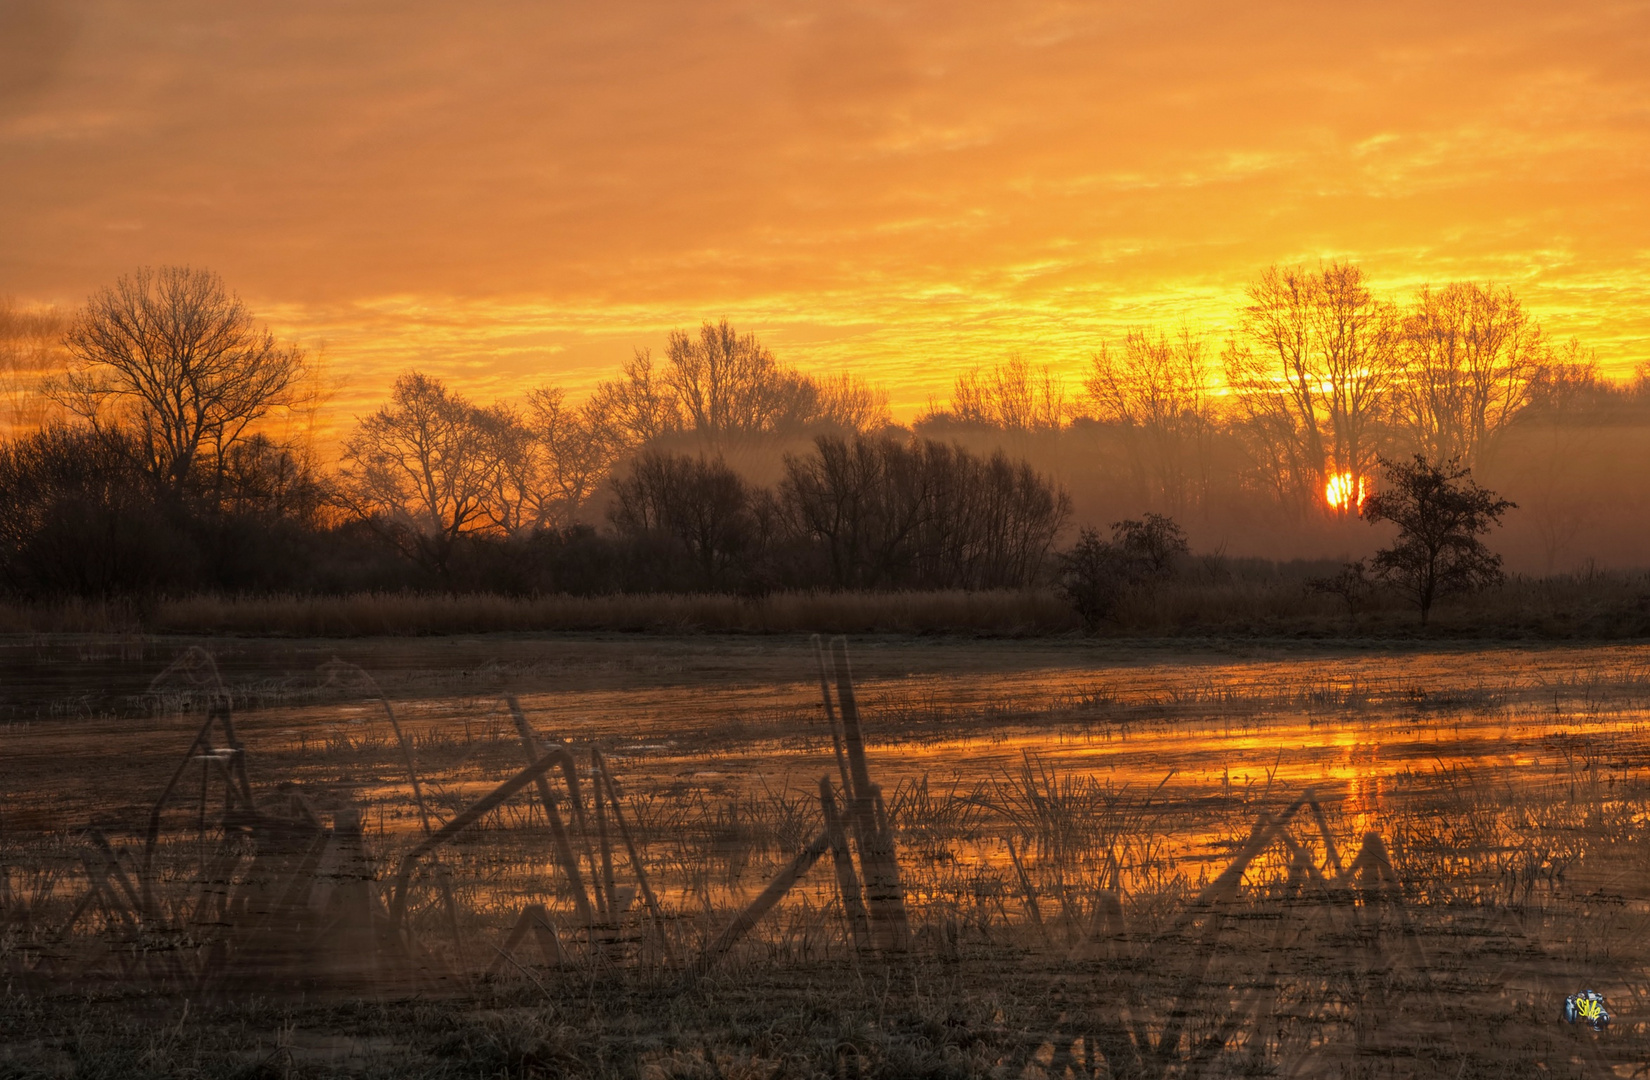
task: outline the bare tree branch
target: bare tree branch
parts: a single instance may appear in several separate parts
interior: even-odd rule
[[[181,493],[204,453],[220,472],[228,450],[259,420],[286,403],[303,369],[302,354],[295,348],[279,346],[268,329],[257,325],[243,303],[210,271],[168,266],[156,270],[144,267],[91,297],[64,339],[75,366],[48,389],[56,401],[100,430],[119,428],[133,433],[143,448],[151,475],[164,487]]]

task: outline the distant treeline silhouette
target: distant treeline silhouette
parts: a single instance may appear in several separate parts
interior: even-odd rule
[[[52,426],[0,449],[0,527],[6,586],[27,597],[219,590],[238,592],[438,588],[523,594],[703,591],[764,592],[777,588],[968,589],[1025,587],[1043,581],[1052,548],[1069,515],[1069,498],[1046,478],[1000,452],[988,458],[934,440],[820,436],[810,452],[785,455],[785,479],[774,488],[754,487],[719,458],[646,449],[613,482],[613,504],[606,527],[541,525],[518,533],[425,530],[401,514],[339,519],[314,477],[291,471],[292,458],[253,438],[233,457],[234,471],[206,486],[169,493],[144,472],[137,448],[120,434]]]
[[[756,337],[722,322],[672,334],[661,359],[641,350],[581,405],[547,384],[510,403],[478,404],[424,372],[402,374],[381,410],[358,420],[335,464],[318,460],[302,421],[318,408],[313,369],[301,350],[279,344],[213,273],[183,267],[140,270],[98,293],[72,319],[0,306],[0,367],[13,435],[0,449],[0,585],[18,597],[421,589],[548,593],[1020,587],[1052,583],[1068,527],[1157,513],[1174,518],[1201,550],[1237,544],[1277,556],[1334,553],[1373,541],[1345,526],[1373,482],[1378,455],[1458,462],[1517,498],[1525,563],[1567,559],[1599,498],[1587,475],[1601,453],[1614,457],[1609,481],[1625,506],[1643,497],[1628,453],[1650,429],[1650,393],[1607,381],[1579,344],[1552,344],[1509,289],[1470,282],[1423,289],[1403,305],[1378,297],[1355,264],[1265,270],[1224,337],[1143,327],[1096,351],[1080,391],[1017,357],[959,375],[948,400],[905,428],[891,422],[886,393],[854,376],[821,378],[782,364]]]

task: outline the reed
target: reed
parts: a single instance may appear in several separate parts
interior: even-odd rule
[[[492,594],[400,593],[248,596],[202,595],[134,601],[0,602],[0,633],[234,635],[327,638],[457,635],[509,632],[944,634],[1032,637],[1079,634],[1081,622],[1050,588],[1029,590],[886,592],[782,592],[761,596],[694,594],[517,597]],[[1441,600],[1427,629],[1397,597],[1379,594],[1352,616],[1336,598],[1309,592],[1300,573],[1238,574],[1200,568],[1149,592],[1125,598],[1100,637],[1198,637],[1359,639],[1478,638],[1522,640],[1617,640],[1650,637],[1650,574],[1620,571],[1513,578],[1478,595]]]
[[[770,633],[921,633],[948,632],[1029,635],[1069,632],[1079,624],[1058,599],[1047,591],[958,591],[856,593],[802,592],[756,597],[708,594],[625,595],[602,597],[555,596],[527,598],[482,594],[357,594],[342,596],[235,597],[206,595],[156,601],[142,609],[127,604],[82,602],[0,605],[0,633],[146,633],[318,637],[381,637],[509,632],[584,631],[668,634],[687,632]]]

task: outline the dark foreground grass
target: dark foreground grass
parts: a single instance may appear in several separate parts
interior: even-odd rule
[[[998,1002],[969,993],[954,973],[935,972],[874,986],[844,973],[817,969],[792,973],[769,972],[759,981],[707,985],[691,995],[676,995],[669,986],[636,986],[613,980],[497,990],[442,1002],[411,1000],[327,1004],[259,1001],[204,1008],[173,1002],[6,1001],[0,1074],[13,1076],[168,1077],[194,1075],[264,1077],[355,1075],[365,1077],[589,1077],[980,1076],[1013,1047]]]
[[[672,983],[618,976],[500,984],[441,1001],[415,997],[327,1002],[254,998],[218,1004],[154,998],[0,996],[0,1076],[21,1078],[304,1077],[466,1078],[489,1077],[691,1078],[859,1077],[863,1078],[1113,1076],[1098,1060],[1090,1072],[1080,1041],[1071,1062],[1053,1069],[1055,1054],[1118,1007],[1151,974],[1149,957],[1132,966],[1012,955],[1006,947],[991,956],[944,961],[921,956],[893,968],[861,969],[839,965],[749,965],[680,994]],[[1567,1027],[1530,1004],[1496,1005],[1469,998],[1424,1022],[1364,1022],[1361,1051],[1318,1055],[1305,1064],[1232,1054],[1200,1074],[1196,1051],[1144,1067],[1135,1075],[1521,1078],[1643,1076],[1622,1053],[1624,1034]],[[1381,988],[1388,997],[1420,993],[1422,987],[1391,976]]]

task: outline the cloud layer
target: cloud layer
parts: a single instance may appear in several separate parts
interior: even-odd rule
[[[141,262],[211,265],[284,332],[318,344],[349,381],[343,411],[365,408],[403,367],[419,365],[491,397],[549,379],[580,389],[671,327],[725,315],[762,334],[788,359],[882,378],[907,414],[962,367],[1016,353],[1075,372],[1100,341],[1137,322],[1185,320],[1218,329],[1266,263],[1353,257],[1396,293],[1426,280],[1493,278],[1516,285],[1552,331],[1580,335],[1618,370],[1650,356],[1650,7],[1642,3],[1131,4],[1019,3],[515,3],[297,2],[281,5],[20,0],[0,20],[0,293],[66,304]]]

